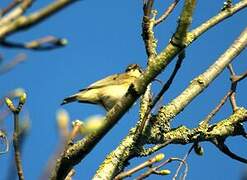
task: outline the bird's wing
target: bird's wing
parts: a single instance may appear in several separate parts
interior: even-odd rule
[[[93,89],[99,88],[111,85],[118,85],[124,83],[126,83],[130,81],[132,82],[136,77],[132,76],[127,75],[129,74],[124,73],[122,74],[115,74],[107,77],[98,81],[97,81],[94,83],[88,86],[87,88],[79,90],[81,91]]]

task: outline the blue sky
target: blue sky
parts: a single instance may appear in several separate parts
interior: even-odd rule
[[[28,60],[11,71],[1,76],[0,81],[1,86],[0,93],[1,97],[11,90],[20,87],[26,90],[28,97],[24,112],[29,112],[31,120],[31,128],[23,148],[22,157],[26,179],[37,179],[41,174],[49,159],[54,153],[58,147],[59,139],[55,118],[58,109],[63,98],[73,93],[95,81],[113,73],[122,72],[128,64],[137,63],[144,67],[146,66],[146,55],[141,35],[142,1],[127,0],[123,1],[93,1],[86,0],[76,3],[31,29],[10,36],[9,40],[23,42],[49,35],[67,38],[69,42],[68,46],[51,51],[34,52],[29,50],[7,49],[0,47],[0,53],[3,54],[6,62],[22,51],[28,55]],[[165,95],[163,103],[167,103],[182,92],[193,78],[206,70],[227,48],[246,26],[247,10],[242,11],[210,30],[193,43],[187,50],[185,61],[171,88]],[[201,158],[192,152],[189,158],[189,170],[188,179],[239,179],[246,168],[244,164],[231,159],[220,152],[211,143],[202,143],[205,153]],[[112,151],[127,134],[129,129],[134,126],[138,117],[138,102],[133,107],[96,147],[86,159],[76,167],[76,174],[75,179],[90,179],[107,154]],[[219,101],[229,89],[229,71],[224,71],[218,78],[181,113],[173,120],[173,127],[184,124],[190,127],[195,127],[201,119],[205,117]],[[191,29],[194,28],[220,11],[223,1],[214,1],[207,3],[208,1],[199,0],[195,12]],[[182,6],[182,1],[169,18],[155,29],[159,44],[157,49],[162,50],[175,30],[177,18]],[[105,113],[103,109],[94,105],[73,103],[64,107],[69,113],[72,120],[77,119],[83,120],[92,115]],[[241,137],[231,137],[227,141],[233,151],[247,158],[246,148],[247,144]],[[166,154],[167,158],[176,156],[181,157],[187,152],[190,146],[172,145],[160,151]],[[240,106],[246,107],[247,103],[246,98],[247,82],[243,81],[238,85],[237,101]],[[246,49],[233,63],[237,74],[246,71],[247,67],[246,60],[247,56]],[[12,155],[9,153],[0,157],[1,171],[0,179],[5,179],[9,163]],[[229,103],[227,103],[213,121],[213,123],[230,115],[231,111]],[[10,115],[1,126],[7,129],[9,137],[11,136],[13,124],[12,118]],[[30,11],[36,10],[52,1],[45,0],[35,2]],[[166,71],[158,77],[165,82],[175,63],[171,63]],[[167,3],[157,2],[155,6],[160,13],[165,8]],[[134,159],[130,161],[132,167],[145,160],[144,159]],[[160,88],[160,84],[154,84],[155,93]],[[1,2],[0,7],[4,6],[6,2]],[[158,179],[158,176],[152,176],[151,178]],[[177,166],[168,166],[172,168]]]

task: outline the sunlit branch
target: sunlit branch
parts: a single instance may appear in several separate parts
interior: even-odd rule
[[[22,0],[17,6],[17,7],[12,10],[7,14],[0,19],[0,27],[6,25],[8,23],[9,23],[14,20],[20,16],[32,5],[33,1],[34,0]]]

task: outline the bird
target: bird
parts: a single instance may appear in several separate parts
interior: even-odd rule
[[[70,96],[65,98],[61,104],[62,105],[67,104],[73,102],[96,104],[101,106],[107,111],[109,111],[127,92],[129,87],[135,80],[141,76],[143,71],[142,70],[138,64],[131,64],[129,65],[128,65],[124,73],[119,74],[115,74],[108,76],[105,78],[97,81],[88,86],[87,88],[79,90],[79,92]]]

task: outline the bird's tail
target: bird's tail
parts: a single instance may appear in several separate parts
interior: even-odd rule
[[[78,96],[75,95],[65,98],[61,104],[62,105],[76,101],[77,101],[77,97]]]

